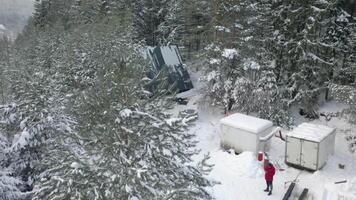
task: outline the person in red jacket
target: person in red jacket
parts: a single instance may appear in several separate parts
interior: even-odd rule
[[[275,174],[275,168],[267,159],[266,164],[264,167],[265,174],[265,178],[267,186],[267,188],[263,191],[268,192],[269,192],[268,195],[271,195],[272,194],[273,184],[273,177]]]

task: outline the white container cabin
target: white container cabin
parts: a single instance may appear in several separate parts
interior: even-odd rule
[[[292,165],[303,168],[311,170],[317,170],[321,168],[325,165],[329,155],[334,153],[335,141],[335,129],[326,126],[307,123],[302,123],[291,132],[286,135],[285,158],[286,163]]]
[[[267,120],[254,117],[238,113],[236,113],[223,118],[220,120],[221,136],[221,145],[225,148],[231,148],[235,150],[235,152],[240,153],[244,151],[251,151],[255,153],[262,151],[268,151],[270,145],[270,141],[269,139],[273,136],[275,131],[272,132],[273,123]]]

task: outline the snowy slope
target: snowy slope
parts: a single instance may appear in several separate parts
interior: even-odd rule
[[[322,119],[311,122],[317,124],[321,124],[336,128],[336,150],[335,155],[330,158],[326,165],[320,171],[312,172],[304,171],[289,167],[284,164],[284,142],[276,137],[272,138],[272,147],[270,153],[273,162],[277,163],[285,169],[284,171],[278,171],[275,176],[273,193],[270,197],[263,191],[266,187],[263,174],[262,163],[258,162],[255,155],[250,152],[245,152],[236,156],[233,152],[228,152],[220,148],[219,125],[219,121],[223,116],[222,111],[209,105],[206,100],[202,87],[197,81],[199,74],[192,74],[192,80],[199,89],[189,92],[188,98],[189,102],[187,106],[177,106],[177,110],[191,108],[198,109],[199,117],[195,124],[190,130],[194,134],[199,142],[197,146],[201,151],[199,155],[195,156],[194,159],[197,163],[202,159],[204,154],[210,153],[211,158],[208,162],[215,165],[208,177],[212,180],[219,182],[210,190],[217,200],[261,200],[265,199],[278,200],[282,199],[290,183],[298,176],[296,192],[300,192],[304,187],[308,188],[313,197],[308,199],[317,199],[328,200],[335,199],[331,196],[336,194],[332,192],[336,186],[333,182],[343,180],[351,180],[352,177],[356,177],[356,157],[348,152],[345,138],[345,130],[346,124],[344,120],[335,118],[328,122]],[[336,106],[332,104],[322,107],[323,111],[329,111],[328,106],[334,111]],[[345,169],[339,169],[338,164],[345,164]],[[284,129],[283,133],[288,133]],[[179,95],[185,96],[184,93]]]

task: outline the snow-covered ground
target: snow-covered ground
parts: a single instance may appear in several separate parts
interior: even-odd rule
[[[199,75],[193,73],[191,78],[196,87],[193,91],[189,91],[178,95],[189,99],[188,105],[178,105],[176,110],[191,109],[198,109],[199,118],[189,130],[196,135],[196,140],[198,141],[197,148],[201,149],[201,153],[193,158],[197,163],[203,158],[204,154],[210,153],[209,164],[215,165],[207,178],[219,182],[211,190],[214,197],[218,200],[261,200],[265,199],[278,200],[282,199],[290,183],[298,176],[297,183],[297,187],[293,191],[301,193],[302,188],[309,188],[310,197],[307,199],[328,200],[341,199],[356,200],[356,156],[348,152],[347,144],[344,138],[348,129],[353,129],[343,119],[333,118],[328,122],[323,119],[312,121],[311,123],[321,124],[336,128],[335,154],[329,158],[328,162],[321,170],[314,172],[299,170],[288,166],[284,164],[284,153],[285,147],[284,141],[276,137],[272,138],[272,142],[271,149],[269,153],[271,158],[274,163],[278,163],[285,170],[277,172],[274,178],[274,185],[273,194],[269,197],[263,190],[266,188],[262,163],[258,162],[255,155],[251,152],[244,152],[238,155],[224,150],[220,147],[219,126],[219,120],[224,116],[221,109],[216,108],[210,105],[205,99],[202,88],[197,79]],[[336,112],[341,106],[332,102],[326,104],[320,108],[323,112]],[[339,184],[335,185],[333,182],[347,180],[347,183]],[[345,169],[339,169],[339,164],[345,164]],[[301,123],[304,119],[300,118],[297,123]],[[293,193],[291,199],[295,199],[294,194]]]

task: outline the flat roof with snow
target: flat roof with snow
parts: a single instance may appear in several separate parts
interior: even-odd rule
[[[273,124],[271,121],[255,117],[242,114],[238,113],[235,113],[220,120],[220,123],[225,125],[244,130],[257,134],[273,126]]]
[[[291,132],[287,134],[287,136],[304,139],[307,140],[318,142],[322,141],[323,139],[334,132],[335,130],[336,129],[332,128],[326,126],[314,124],[306,123],[302,123]]]

